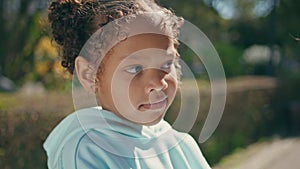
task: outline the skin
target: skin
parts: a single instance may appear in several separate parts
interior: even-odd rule
[[[153,125],[161,121],[170,105],[174,99],[178,84],[175,65],[176,50],[172,41],[166,36],[155,34],[141,34],[130,37],[113,47],[101,65],[103,70],[98,76],[95,90],[96,92],[96,96],[102,107],[102,108],[110,111],[122,118],[138,124],[147,125]]]

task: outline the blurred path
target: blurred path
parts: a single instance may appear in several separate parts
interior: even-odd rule
[[[290,139],[275,140],[268,142],[259,143],[252,145],[245,149],[226,158],[220,165],[213,167],[213,169],[300,169],[300,138],[288,138]]]

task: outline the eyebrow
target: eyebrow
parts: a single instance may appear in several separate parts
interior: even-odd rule
[[[156,53],[156,55],[166,56],[168,57],[172,57],[176,56],[176,51],[164,50],[164,52],[162,53]],[[142,54],[134,52],[133,54],[121,56],[122,59],[127,58],[125,57],[131,56],[131,58],[135,59],[136,57],[136,59],[140,58],[140,55]],[[153,53],[147,55],[149,55],[149,56],[153,55]]]

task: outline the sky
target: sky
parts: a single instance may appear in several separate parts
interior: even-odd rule
[[[237,4],[239,0],[212,0],[212,5],[218,12],[222,18],[227,19],[232,19],[237,16],[238,12],[242,12],[247,10],[244,10],[238,9],[238,5]],[[255,5],[254,5],[253,9],[249,10],[251,11],[253,16],[258,17],[263,17],[268,15],[271,11],[274,5],[275,4],[279,3],[279,0],[254,0]],[[245,1],[247,0],[242,0]]]

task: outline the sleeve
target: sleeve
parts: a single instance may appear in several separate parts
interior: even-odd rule
[[[76,159],[75,164],[76,162],[76,168],[79,169],[109,169],[109,167],[106,162],[106,161],[110,159],[106,156],[108,155],[96,145],[91,142],[83,141],[81,141],[77,151]]]
[[[82,137],[77,139],[69,140],[69,142],[65,144],[63,149],[62,149],[60,157],[58,163],[58,169],[109,169],[106,162],[109,159],[107,153],[94,143],[87,135],[83,135]]]
[[[108,142],[104,140],[100,141],[96,139],[91,139],[91,135],[85,135],[80,141],[78,145],[77,146],[75,156],[75,168],[78,169],[104,169],[119,168],[123,168],[124,166],[128,166],[128,162],[126,159],[112,153],[108,151],[103,148],[103,142]]]

